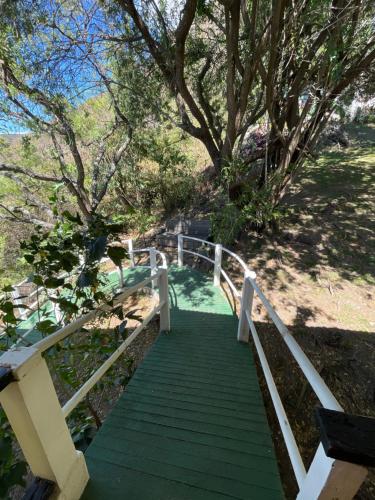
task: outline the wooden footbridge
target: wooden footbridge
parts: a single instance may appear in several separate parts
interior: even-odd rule
[[[151,284],[160,293],[153,295],[156,304],[144,320],[61,409],[42,353],[95,318],[97,311],[93,311],[45,338],[39,338],[30,318],[23,328],[35,344],[31,347],[15,346],[0,358],[0,400],[33,473],[38,479],[29,498],[48,498],[97,500],[165,500],[278,499],[284,497],[269,426],[258,381],[254,358],[248,344],[250,333],[258,354],[299,488],[298,499],[348,499],[353,497],[366,475],[365,465],[373,465],[374,456],[369,447],[359,450],[358,440],[363,429],[374,429],[370,418],[347,416],[258,287],[254,275],[239,257],[221,246],[179,235],[178,244],[178,263],[167,268],[165,257],[154,249],[142,249],[149,254],[150,264],[147,268],[134,266],[135,250],[130,246],[132,266],[122,274],[120,282],[111,274],[108,286],[122,286],[114,301],[119,303],[136,291]],[[322,404],[318,417],[321,427],[322,441],[310,466],[306,471],[251,317],[253,293],[257,293]],[[156,314],[160,315],[160,334],[84,455],[74,449],[65,419]],[[244,267],[243,291],[238,291],[221,264],[223,251]],[[194,255],[213,263],[215,280],[183,264],[184,253]],[[241,305],[238,319],[219,284],[222,276]],[[188,248],[189,240],[212,249],[215,255]],[[353,421],[358,432],[354,437],[347,429],[353,429]],[[158,254],[163,265],[157,266]]]

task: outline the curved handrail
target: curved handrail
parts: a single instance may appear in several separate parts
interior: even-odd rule
[[[179,234],[178,237],[178,253],[182,256],[183,253],[188,253],[204,259],[215,265],[214,276],[215,285],[220,283],[220,275],[222,275],[236,298],[241,298],[241,293],[230,278],[227,272],[222,269],[222,261],[221,256],[222,252],[226,253],[237,261],[241,266],[245,276],[249,276],[254,279],[256,278],[256,273],[249,268],[242,258],[233,252],[219,244],[214,243],[195,237]],[[183,244],[183,240],[188,240],[197,241],[211,246],[220,251],[216,254],[215,250],[215,260],[212,259],[200,253],[185,249]],[[181,265],[181,257],[179,260]]]
[[[222,251],[225,252],[231,256],[239,262],[243,269],[245,274],[249,276],[253,279],[257,278],[256,277],[256,273],[248,268],[248,267],[241,257],[240,257],[236,254],[228,249],[224,247],[222,247]]]
[[[154,251],[156,255],[160,257],[162,261],[162,267],[168,267],[168,261],[166,255],[162,252],[158,250],[154,247],[148,247],[144,248],[138,249],[133,249],[130,251],[134,254],[135,253],[149,253],[149,258],[152,251]],[[138,265],[135,267],[149,267],[151,266]]]
[[[326,408],[338,411],[344,411],[324,381],[265,296],[256,282],[256,273],[248,268],[243,259],[233,252],[219,244],[215,244],[201,239],[180,234],[178,238],[178,265],[183,266],[183,253],[189,253],[209,261],[214,265],[214,285],[220,286],[220,276],[223,276],[236,297],[241,300],[241,308],[239,316],[238,340],[247,342],[251,333],[258,355],[283,436],[297,482],[300,488],[304,485],[307,474],[300,453],[274,380],[251,314],[254,292],[258,296],[294,358],[322,405]],[[227,272],[222,269],[222,255],[223,251],[237,261],[243,269],[244,275],[242,291],[240,293],[229,277]],[[215,261],[199,253],[190,251],[184,248],[184,240],[198,241],[215,247]],[[319,451],[318,447],[317,456]]]
[[[141,252],[149,253],[149,259],[152,252],[155,252],[155,255],[161,259],[161,267],[166,269],[168,266],[168,261],[166,256],[164,253],[153,247],[149,247],[138,249],[132,249],[132,240],[127,241],[129,249],[129,253],[143,253]],[[41,302],[36,301],[31,304],[28,307],[22,314],[21,319],[26,320],[29,316],[35,312],[34,308]],[[39,293],[43,293],[44,289],[38,286],[36,289],[31,292],[28,296],[29,299],[33,297]],[[30,327],[22,336],[20,336],[17,342],[21,341],[29,335],[34,329],[34,327]],[[120,287],[123,283],[122,272],[122,266],[118,266],[118,270],[120,277]],[[103,257],[100,261],[100,263],[104,263],[112,260],[108,257]],[[13,287],[17,287],[27,282],[28,278],[26,278],[22,281]],[[159,267],[156,260],[155,264],[155,268],[153,270],[154,274]],[[0,338],[4,337],[5,333],[0,330]],[[64,273],[59,277],[64,277],[69,275],[69,273]],[[151,266],[137,266],[135,267],[144,267],[151,268]],[[18,297],[14,297],[15,302]],[[46,301],[48,301],[48,297],[46,297]],[[152,282],[155,283],[155,280]]]

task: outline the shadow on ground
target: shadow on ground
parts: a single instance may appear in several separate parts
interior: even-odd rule
[[[346,412],[360,415],[375,416],[375,384],[373,374],[373,362],[375,354],[375,337],[367,332],[346,330],[334,328],[306,327],[302,318],[296,318],[295,323],[287,326]],[[320,404],[280,335],[273,324],[264,322],[255,322],[256,326],[282,400],[306,467],[308,467],[315,453],[319,440],[318,432],[314,418],[314,409]],[[294,499],[297,489],[287,453],[259,363],[258,370],[270,424],[272,429],[281,473],[287,498]],[[367,500],[374,498],[375,484],[375,471],[371,471],[356,498]]]
[[[308,163],[295,179],[290,193],[284,200],[282,206],[287,214],[278,233],[272,236],[258,236],[253,234],[243,240],[241,245],[244,255],[256,269],[264,269],[272,259],[286,266],[308,274],[312,279],[316,279],[322,267],[330,267],[341,278],[363,284],[375,284],[375,211],[375,126],[350,127],[351,145],[348,149],[325,150],[315,163]],[[273,271],[269,267],[263,278],[269,282],[275,279],[278,266]],[[293,274],[289,272],[288,280],[293,282]]]

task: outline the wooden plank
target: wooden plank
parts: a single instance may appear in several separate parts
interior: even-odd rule
[[[283,496],[269,428],[252,355],[248,347],[236,341],[237,321],[224,295],[206,277],[195,271],[184,268],[172,268],[170,275],[172,306],[171,312],[172,330],[171,334],[161,334],[130,382],[87,451],[86,456],[91,479],[83,498],[88,499],[192,500],[247,499],[277,499]]]

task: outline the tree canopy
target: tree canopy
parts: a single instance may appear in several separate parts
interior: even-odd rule
[[[123,179],[127,171],[120,168],[135,128],[152,127],[167,122],[200,141],[206,149],[214,166],[214,176],[230,179],[230,194],[235,199],[261,189],[274,206],[278,203],[294,172],[312,152],[320,134],[335,108],[338,97],[358,79],[366,80],[366,74],[375,58],[374,5],[371,0],[276,1],[250,0],[217,1],[201,0],[167,3],[150,0],[130,0],[53,2],[45,0],[20,0],[6,5],[1,28],[1,116],[23,124],[26,129],[50,136],[50,168],[31,169],[17,163],[1,162],[0,172],[21,185],[25,176],[38,181],[63,183],[75,199],[85,218],[96,211],[117,171]],[[90,97],[102,95],[109,108],[106,121],[79,123],[74,120],[75,110]],[[263,137],[259,145],[252,135],[262,123]]]

